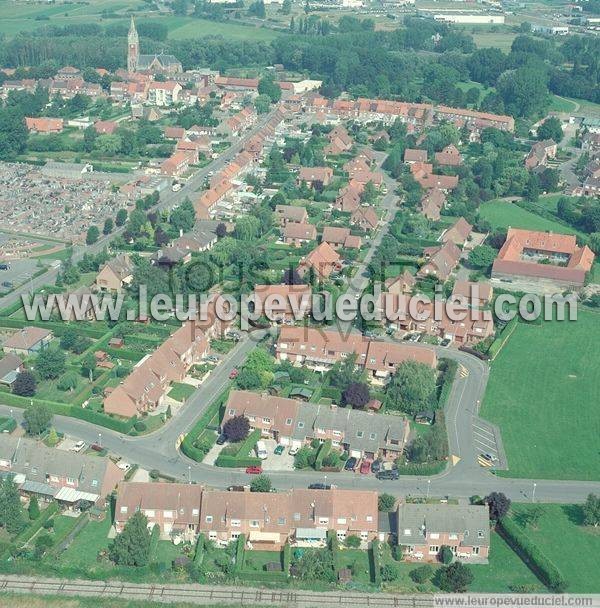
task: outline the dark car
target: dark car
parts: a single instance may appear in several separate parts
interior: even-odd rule
[[[331,484],[319,483],[313,483],[308,486],[308,489],[317,490],[328,490],[332,489],[333,486]]]
[[[346,462],[344,466],[344,469],[348,471],[353,471],[356,469],[357,463],[357,458],[353,457],[350,457]]]
[[[380,460],[374,460],[371,465],[371,470],[374,474],[378,473],[381,469],[382,463]]]
[[[223,445],[226,441],[227,438],[225,434],[220,434],[216,441],[216,444],[219,445]]]
[[[376,475],[377,479],[384,480],[395,480],[399,479],[399,472],[396,470],[382,470],[384,471],[379,471]]]

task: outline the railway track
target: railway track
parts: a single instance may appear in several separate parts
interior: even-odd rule
[[[349,591],[329,592],[315,592],[300,590],[273,590],[253,588],[216,586],[192,584],[184,585],[154,585],[98,581],[66,580],[26,577],[22,576],[0,576],[0,596],[4,592],[40,595],[121,598],[131,600],[146,600],[164,603],[184,602],[201,605],[241,605],[279,606],[289,608],[369,607],[374,608],[430,608],[433,604],[432,597],[424,595],[398,595],[378,593],[369,594]]]

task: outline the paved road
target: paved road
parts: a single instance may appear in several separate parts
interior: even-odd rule
[[[180,203],[188,196],[191,200],[197,198],[197,191],[202,185],[210,172],[217,173],[242,149],[247,140],[256,134],[274,114],[276,110],[273,110],[260,118],[254,126],[241,137],[234,139],[235,143],[216,159],[203,168],[194,173],[187,181],[180,191],[173,193],[170,188],[163,191],[159,202],[153,209],[162,210],[171,208]],[[20,299],[22,293],[31,293],[45,285],[52,284],[56,278],[60,266],[51,268],[45,273],[33,278],[20,288],[13,291],[0,299],[0,308],[4,308],[13,304]],[[84,253],[97,253],[109,245],[112,239],[124,232],[124,226],[114,230],[111,234],[106,236],[102,235],[97,242],[92,245],[80,245],[73,248],[72,258],[75,263],[82,258]]]

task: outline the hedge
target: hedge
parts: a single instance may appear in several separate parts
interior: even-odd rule
[[[381,574],[380,570],[379,549],[379,540],[375,539],[371,542],[370,555],[370,564],[372,568],[371,575],[371,581],[377,585],[381,585]]]
[[[150,539],[149,551],[148,556],[149,556],[148,563],[151,563],[155,561],[157,554],[158,544],[160,537],[160,528],[158,524],[154,524],[151,534]]]
[[[54,501],[42,511],[39,517],[14,538],[13,543],[15,545],[23,545],[26,543],[41,529],[45,522],[59,511],[58,503]]]
[[[194,443],[199,436],[206,428],[211,419],[216,415],[222,405],[228,397],[230,389],[228,386],[215,400],[213,400],[202,415],[198,419],[192,428],[185,436],[180,446],[181,451],[189,458],[198,462],[202,461],[206,452],[195,447]]]
[[[259,466],[262,461],[257,457],[238,457],[227,455],[219,455],[215,462],[215,466],[227,468],[240,468],[254,466]]]
[[[443,462],[415,464],[398,465],[398,471],[400,475],[434,475],[442,472],[446,466],[446,461],[441,461]]]
[[[45,400],[20,396],[9,393],[0,392],[0,403],[10,406],[21,408],[26,408],[30,406],[30,402],[46,405],[55,415],[59,415],[68,416],[76,418],[126,434],[131,430],[136,419],[132,418],[126,420],[114,418],[102,413],[83,408],[79,406],[61,403]]]
[[[205,554],[205,537],[203,533],[199,533],[196,543],[193,561],[196,566],[200,567],[203,561]]]
[[[289,572],[291,561],[291,546],[289,543],[285,543],[283,550],[283,572],[287,575]]]
[[[122,359],[135,363],[139,361],[143,358],[144,354],[137,351],[130,350],[122,348],[117,349],[110,347],[108,347],[103,350],[113,358]]]
[[[328,530],[327,533],[328,547],[331,553],[334,570],[336,577],[338,572],[340,568],[340,552],[339,543],[336,532],[332,530]]]
[[[52,549],[51,548],[51,553],[56,554],[63,549],[61,546],[65,541],[74,531],[78,534],[85,526],[85,523],[82,527],[81,523],[83,519],[89,519],[88,511],[84,511],[75,519],[73,519],[73,523],[64,529],[61,535],[55,535],[54,540],[54,545]]]
[[[513,520],[505,516],[498,521],[498,530],[500,534],[531,570],[541,579],[544,584],[557,593],[563,593],[568,586],[567,582],[558,568],[539,548],[520,528]]]
[[[447,368],[443,378],[443,382],[440,391],[438,401],[438,408],[443,409],[445,406],[449,397],[455,378],[458,365],[455,360],[447,360]]]
[[[29,321],[25,319],[0,318],[0,326],[11,328],[16,328],[20,329],[27,326],[35,326],[50,330],[57,336],[61,336],[70,325],[64,322],[48,321]],[[100,339],[107,333],[107,329],[96,329],[79,325],[77,325],[77,332],[94,339]]]
[[[245,534],[241,533],[237,540],[236,550],[236,554],[235,571],[242,571],[244,566],[245,556]]]
[[[240,580],[253,582],[272,583],[288,582],[288,575],[286,572],[278,571],[242,571],[236,573],[236,577]]]
[[[507,324],[499,337],[494,340],[490,346],[487,353],[492,360],[496,357],[516,328],[518,321],[518,317],[513,317]]]
[[[0,420],[0,433],[5,432],[10,433],[16,429],[17,425],[16,420],[11,417],[2,417]]]
[[[318,450],[315,460],[314,466],[315,470],[320,470],[322,467],[323,459],[331,452],[332,444],[332,440],[327,438],[321,445]]]

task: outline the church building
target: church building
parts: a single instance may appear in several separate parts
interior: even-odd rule
[[[144,55],[139,53],[139,39],[133,16],[132,15],[128,38],[127,69],[128,73],[141,72],[170,76],[179,73],[183,71],[181,62],[173,55],[159,54]]]

